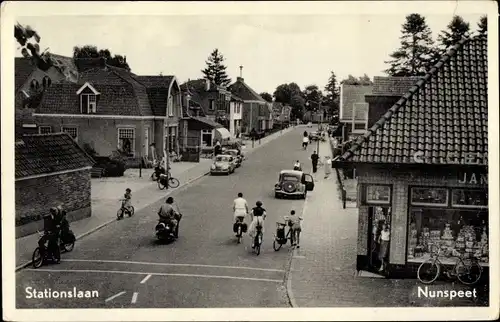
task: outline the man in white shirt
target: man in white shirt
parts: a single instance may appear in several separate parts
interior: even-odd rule
[[[309,138],[306,136],[303,137],[302,146],[304,150],[306,149],[309,142]]]
[[[249,211],[247,201],[243,198],[243,194],[240,192],[239,194],[238,192],[238,197],[234,200],[233,205],[234,219],[236,223],[240,217],[241,217],[243,222],[245,216],[247,215]]]

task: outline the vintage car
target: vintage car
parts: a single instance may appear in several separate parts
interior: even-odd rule
[[[234,172],[236,167],[236,158],[230,155],[223,154],[215,157],[214,160],[213,164],[211,166],[210,173],[211,175],[218,174],[226,174],[228,175]]]
[[[307,191],[313,191],[314,187],[314,180],[311,175],[301,172],[303,171],[289,170],[282,170],[280,173],[278,182],[275,185],[275,198],[281,198],[289,196],[296,197],[300,197],[303,199],[305,199],[307,195]]]
[[[224,150],[224,154],[234,156],[232,157],[236,158],[236,167],[240,167],[242,164],[244,158],[242,153],[238,154],[238,150],[234,149],[227,149],[229,150]]]

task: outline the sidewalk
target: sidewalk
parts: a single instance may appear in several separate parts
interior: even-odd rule
[[[208,174],[210,169],[211,159],[200,159],[199,163],[184,162],[172,163],[171,175],[180,181],[180,185],[177,189],[159,190],[157,184],[150,179],[153,169],[142,169],[142,176],[139,178],[139,169],[127,169],[123,177],[95,178],[91,179],[92,212],[92,216],[71,223],[71,228],[78,239],[90,234],[104,227],[112,222],[116,221],[116,212],[120,206],[119,200],[124,193],[126,188],[132,189],[132,203],[136,212],[152,204],[165,197],[172,192]],[[20,269],[30,264],[32,253],[37,244],[39,237],[37,233],[16,239],[16,270]],[[294,129],[290,128],[275,133],[261,140],[261,144],[256,141],[253,149],[250,141],[245,148],[244,152],[247,156],[255,151],[261,146]]]
[[[397,280],[395,279],[356,277],[357,228],[358,218],[357,208],[342,209],[342,205],[338,194],[335,172],[327,179],[323,179],[324,174],[323,169],[318,169],[318,175],[314,191],[309,194],[303,211],[303,226],[300,243],[300,249],[294,249],[287,284],[287,290],[292,306],[297,307],[390,307],[474,305],[470,299],[451,300],[443,299],[424,299],[417,296],[419,286],[426,287],[414,279]],[[440,282],[429,287],[429,289],[440,290],[451,289],[455,290],[468,289],[462,285]],[[320,150],[323,157],[328,148],[328,143],[321,143]],[[478,288],[478,293],[485,293]]]

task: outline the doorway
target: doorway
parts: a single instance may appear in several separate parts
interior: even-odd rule
[[[381,240],[381,236],[383,228],[386,224],[390,232],[391,218],[391,207],[387,206],[373,206],[369,207],[368,218],[368,226],[369,230],[368,246],[369,254],[368,270],[375,273],[380,273],[379,270],[382,264],[382,257],[384,259],[387,264],[389,257],[390,242],[384,242]]]
[[[144,137],[143,154],[147,159],[149,156],[149,144],[150,146],[149,139],[149,127],[147,127],[145,128]]]

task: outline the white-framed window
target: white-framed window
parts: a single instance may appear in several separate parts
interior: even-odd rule
[[[266,128],[266,120],[260,120],[261,124],[261,130],[265,130]]]
[[[213,131],[211,130],[201,130],[201,137],[202,145],[205,145],[211,148],[213,140],[213,134],[212,136]]]
[[[362,122],[364,123],[353,123],[352,126],[352,132],[354,133],[358,133],[365,132],[367,129],[367,122]]]
[[[83,114],[92,114],[96,113],[96,108],[97,96],[94,94],[80,94],[80,98],[81,112]]]
[[[52,133],[52,127],[50,126],[40,126],[39,129],[39,134],[45,134]]]
[[[215,100],[211,99],[209,101],[209,110],[215,110]]]
[[[169,117],[173,116],[173,98],[171,95],[168,99],[167,106],[167,114]]]
[[[78,135],[78,131],[77,127],[63,127],[62,126],[61,131],[67,133],[76,141],[77,141]]]
[[[125,153],[130,156],[133,156],[135,153],[135,128],[118,128],[118,148]]]

